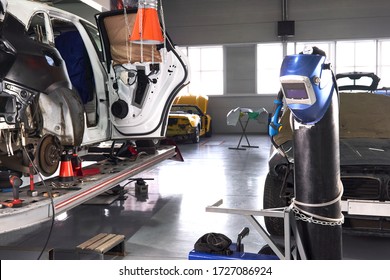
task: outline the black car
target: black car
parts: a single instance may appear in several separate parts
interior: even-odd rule
[[[341,180],[344,188],[341,205],[345,220],[343,226],[343,230],[348,232],[381,235],[390,234],[390,123],[387,119],[389,115],[390,99],[385,90],[377,90],[379,79],[374,73],[366,73],[354,72],[335,75],[339,88],[340,112],[340,126],[339,130],[340,142],[340,164]],[[281,117],[282,130],[274,139],[277,148],[272,147],[269,162],[269,172],[265,180],[263,205],[264,209],[289,206],[291,200],[294,196],[294,166],[292,143],[292,133],[290,125],[290,111],[286,108]],[[283,220],[278,218],[265,217],[265,222],[268,232],[273,235],[283,235]]]

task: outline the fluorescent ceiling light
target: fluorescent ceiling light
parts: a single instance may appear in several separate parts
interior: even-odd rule
[[[110,10],[110,1],[99,0],[98,2],[93,0],[79,0],[82,2],[99,11],[100,12],[106,11]],[[99,2],[101,3],[98,3]],[[108,3],[105,3],[106,2]]]

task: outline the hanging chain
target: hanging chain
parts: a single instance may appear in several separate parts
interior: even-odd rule
[[[338,182],[338,186],[340,191],[336,198],[332,200],[320,203],[305,203],[297,200],[293,198],[291,203],[290,208],[294,213],[296,220],[302,220],[300,221],[316,224],[327,226],[338,226],[344,224],[344,217],[342,213],[340,218],[331,218],[311,213],[300,208],[299,206],[310,207],[312,208],[325,207],[332,205],[341,201],[343,193],[343,186],[341,181],[339,178]]]
[[[302,212],[302,210],[298,209],[299,208],[293,206],[291,209],[294,213],[295,219],[297,220],[301,220],[301,221],[320,225],[327,226],[338,226],[343,224],[344,220],[344,216],[342,214],[342,217],[338,219],[333,219],[322,216],[316,215],[316,217],[308,215]]]

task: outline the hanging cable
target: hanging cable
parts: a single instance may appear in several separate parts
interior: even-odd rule
[[[162,0],[160,0],[160,9],[161,19],[163,31],[163,36],[164,40],[163,42],[164,46],[164,50],[165,50],[163,53],[163,59],[164,63],[166,61],[166,57],[165,52],[167,51],[166,42],[166,35],[165,18],[163,9],[163,5]]]
[[[44,245],[37,259],[38,260],[40,260],[43,254],[43,253],[46,249],[52,233],[54,227],[55,217],[55,211],[54,202],[51,190],[47,185],[45,182],[43,177],[39,171],[36,165],[30,156],[25,146],[23,146],[23,149],[30,163],[34,170],[38,175],[43,185],[47,191],[50,200],[52,212],[51,224],[50,227],[49,232]]]
[[[130,42],[130,49],[129,46],[129,40],[131,32],[130,30],[130,26],[128,20],[127,12],[126,10],[126,6],[123,7],[124,11],[124,17],[126,29],[125,37],[126,51],[126,55],[128,63],[131,63],[132,53],[132,42]]]
[[[143,18],[144,12],[143,12],[145,7],[145,3],[141,3],[144,5],[139,13],[140,14],[139,19],[140,35],[140,45],[141,59],[141,63],[145,62],[143,60]],[[140,8],[141,7],[138,7],[138,11]]]

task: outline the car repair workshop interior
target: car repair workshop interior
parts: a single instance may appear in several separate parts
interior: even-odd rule
[[[390,260],[390,124],[387,120],[390,102],[390,2],[385,0],[347,0],[341,1],[267,0],[2,0],[0,12],[0,260],[227,260]],[[76,69],[80,63],[89,67]]]

